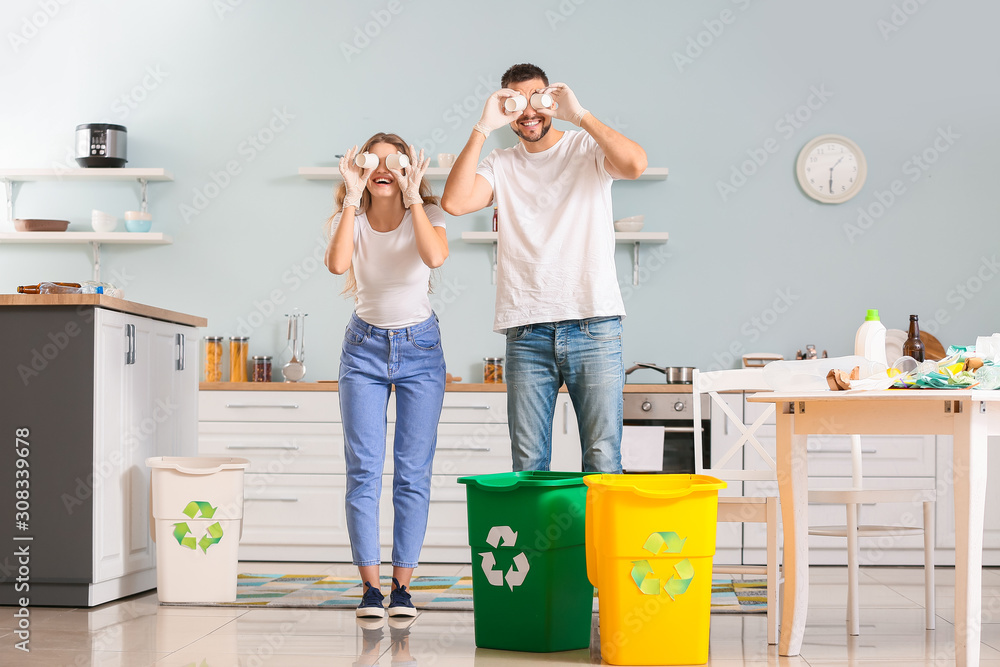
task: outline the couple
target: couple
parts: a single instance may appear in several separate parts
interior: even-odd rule
[[[463,215],[493,204],[500,210],[495,331],[506,334],[506,369],[508,416],[514,471],[549,469],[553,413],[559,386],[566,384],[579,419],[584,470],[619,474],[624,374],[621,339],[624,310],[615,270],[611,196],[612,180],[637,178],[648,165],[644,149],[590,115],[564,83],[550,84],[544,72],[532,64],[518,64],[506,71],[449,175],[440,204],[451,215]],[[332,274],[348,273],[347,291],[354,294],[357,305],[346,330],[340,363],[339,394],[344,428],[347,471],[346,510],[354,563],[359,569],[365,592],[357,616],[384,616],[383,597],[378,587],[380,556],[378,507],[385,453],[386,409],[392,385],[396,392],[393,495],[394,517],[390,615],[415,615],[408,588],[422,545],[427,521],[432,463],[445,386],[445,367],[438,322],[427,297],[430,269],[441,266],[449,254],[443,215],[423,177],[429,162],[395,135],[377,133],[359,151],[377,156],[378,164],[365,169],[355,166],[356,147],[339,162],[344,183],[339,190],[326,263]],[[478,162],[486,136],[508,123],[520,140],[518,146],[493,152]],[[509,111],[504,101],[520,95],[527,100],[544,90],[555,104]],[[583,130],[564,132],[552,127],[553,118],[571,122]],[[399,169],[394,157],[398,152],[410,157],[410,167]]]

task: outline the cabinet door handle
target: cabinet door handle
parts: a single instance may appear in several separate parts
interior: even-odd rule
[[[466,504],[467,501],[464,499],[439,499],[431,498],[430,501],[431,503],[446,504]]]
[[[491,447],[479,446],[456,446],[452,447],[436,447],[437,451],[478,451],[487,452],[491,451]]]
[[[181,371],[185,370],[185,336],[182,332],[175,334],[175,343],[177,351],[176,368],[177,371]]]
[[[299,409],[299,404],[234,404],[228,403],[224,406],[227,408],[271,408],[294,409]]]
[[[136,346],[135,325],[131,324],[126,324],[126,335],[128,344],[125,363],[127,365],[134,365],[136,361]]]
[[[227,445],[226,449],[241,450],[271,450],[275,449],[286,450],[299,450],[299,446],[295,445]]]
[[[275,497],[271,498],[263,497],[245,497],[244,500],[245,502],[254,501],[262,501],[285,502],[297,502],[300,500],[297,498],[285,497]]]
[[[567,401],[563,403],[563,419],[564,417],[563,433],[564,435],[568,434],[568,410],[569,402]]]
[[[818,446],[816,447],[807,447],[807,452],[811,454],[851,454],[851,447],[824,447]],[[877,454],[877,448],[863,448],[860,450],[864,454]]]
[[[696,429],[693,427],[669,427],[665,426],[663,429],[665,433],[694,433]],[[703,430],[699,428],[698,430]]]
[[[491,406],[487,405],[456,405],[452,406],[444,406],[444,409],[454,409],[477,410],[489,410]]]

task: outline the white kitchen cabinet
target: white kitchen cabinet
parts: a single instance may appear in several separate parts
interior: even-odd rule
[[[933,489],[935,484],[935,437],[922,435],[864,435],[862,439],[864,483],[880,488]],[[850,437],[841,435],[809,435],[807,446],[810,452],[808,459],[810,488],[842,488],[851,486]],[[861,541],[861,565],[921,565],[923,561],[922,535],[866,539]],[[913,504],[885,503],[863,506],[861,510],[862,524],[922,526],[922,496],[915,492]],[[810,562],[819,565],[847,565],[846,540],[810,535]],[[744,523],[742,531],[743,564],[764,564],[766,557],[765,525]],[[809,525],[838,525],[846,522],[844,505],[809,504]],[[770,456],[775,457],[775,418],[772,414],[757,432],[758,439]],[[778,495],[777,482],[744,482],[745,495]],[[744,421],[753,423],[768,405],[748,402],[743,399]],[[765,464],[759,454],[750,448],[745,448],[743,462],[746,469],[763,469]],[[713,455],[720,450],[713,430]],[[732,442],[738,434],[727,435]]]
[[[92,606],[156,587],[154,547],[149,535],[149,472],[145,465],[146,457],[175,454],[179,438],[196,431],[197,365],[180,366],[181,341],[190,337],[203,320],[106,297],[63,297],[9,298],[0,310],[0,365],[15,369],[33,357],[36,374],[26,374],[22,388],[10,395],[0,420],[4,429],[24,428],[30,431],[31,514],[26,533],[32,537],[31,605]],[[12,604],[13,592],[7,573],[0,568],[0,604]],[[180,321],[165,321],[138,313],[149,312]],[[0,459],[0,469],[13,470],[13,462]]]
[[[246,477],[244,528],[239,557],[244,560],[312,560],[351,561],[345,510],[346,476],[343,435],[338,396],[336,391],[255,390],[200,391],[199,454],[204,455],[244,456],[252,461]],[[468,562],[469,554],[464,486],[457,483],[458,476],[509,471],[511,464],[505,394],[501,392],[446,392],[439,428],[437,449],[432,470],[432,485],[428,524],[421,559],[426,562]],[[380,520],[383,562],[391,562],[393,443],[396,432],[395,396],[391,397],[387,411],[386,460],[383,469]]]
[[[582,449],[577,418],[572,401],[568,393],[560,392],[557,396],[552,429],[552,452],[550,464],[550,470],[571,472],[576,471],[582,471]]]
[[[937,565],[954,565],[955,531],[954,486],[953,480],[954,470],[952,436],[937,436],[937,453],[936,554]],[[1000,480],[1000,437],[988,437],[986,504],[983,537],[983,566],[1000,566]]]
[[[94,469],[95,535],[93,546],[94,582],[105,582],[124,577],[151,576],[155,586],[155,550],[149,531],[149,492],[150,476],[144,462],[148,457],[178,455],[181,439],[196,429],[197,419],[188,406],[195,404],[197,388],[196,366],[177,363],[186,346],[180,342],[191,336],[192,328],[108,310],[95,309],[95,365],[99,370],[95,378],[95,422],[100,424],[100,435],[95,427]]]

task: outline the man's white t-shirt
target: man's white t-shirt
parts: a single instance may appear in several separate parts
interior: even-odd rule
[[[611,187],[613,179],[604,166],[605,154],[594,138],[584,131],[566,131],[554,146],[540,153],[529,153],[521,143],[511,148],[493,151],[480,164],[477,170],[491,185],[498,210],[498,252],[496,306],[494,330],[498,332],[521,325],[608,316],[624,316],[625,310],[618,284],[614,258],[615,242],[612,215]]]
[[[356,213],[354,225],[354,250],[352,262],[357,288],[355,311],[358,317],[367,323],[380,328],[392,329],[408,327],[422,322],[431,316],[432,310],[428,297],[430,269],[420,258],[417,248],[411,210],[407,209],[399,226],[390,232],[380,232],[373,230],[364,213]],[[444,216],[440,208],[431,204],[425,204],[424,209],[433,227],[445,227]],[[334,225],[339,224],[341,213],[334,217]]]

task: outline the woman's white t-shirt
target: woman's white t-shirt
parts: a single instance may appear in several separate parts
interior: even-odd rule
[[[418,324],[431,316],[432,310],[428,297],[430,269],[420,258],[417,248],[411,210],[407,209],[399,226],[388,233],[373,230],[364,213],[356,213],[354,225],[354,248],[352,263],[357,286],[355,312],[363,321],[380,328],[402,328]],[[445,227],[444,216],[440,208],[431,204],[425,204],[424,209],[433,227]],[[334,225],[339,224],[341,214],[336,214]]]
[[[605,154],[592,136],[583,131],[566,131],[554,146],[539,153],[529,153],[520,142],[516,147],[491,152],[476,169],[491,185],[498,210],[498,251],[495,331],[534,323],[564,321],[625,314],[614,261],[615,241],[612,214],[611,186],[613,179],[604,166]]]

